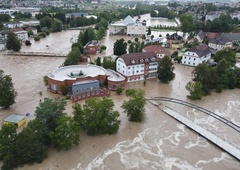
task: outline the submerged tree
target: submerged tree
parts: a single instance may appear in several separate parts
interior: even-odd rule
[[[9,75],[4,75],[4,73],[1,69],[0,71],[0,107],[8,108],[10,106],[15,103],[15,99],[17,95],[17,93],[14,88],[11,76]]]
[[[120,122],[120,120],[118,120],[119,115],[120,116],[118,111],[113,111],[114,104],[113,100],[108,98],[98,99],[100,98],[90,98],[85,101],[85,103],[82,108],[80,104],[76,103],[73,107],[74,111],[74,119],[79,123],[81,128],[86,131],[88,135],[105,134],[112,134],[117,132],[119,128]]]
[[[7,38],[6,47],[8,50],[19,51],[20,51],[21,47],[21,43],[19,39],[17,38],[16,33],[15,35],[12,31],[8,31]]]
[[[175,69],[172,62],[171,58],[167,56],[165,56],[159,61],[158,72],[158,79],[165,83],[169,83],[170,81],[174,79],[175,75],[176,74],[172,71]]]
[[[146,117],[145,114],[145,106],[146,102],[144,97],[145,95],[144,91],[141,89],[129,89],[127,90],[126,91],[126,95],[131,98],[127,101],[124,101],[121,107],[125,110],[124,111],[127,115],[129,119],[129,121],[136,122],[140,122],[144,121]]]

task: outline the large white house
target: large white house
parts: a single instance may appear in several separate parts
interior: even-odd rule
[[[211,53],[207,45],[203,44],[203,45],[198,46],[191,49],[187,51],[183,54],[182,55],[182,64],[192,66],[197,66],[197,65],[202,63],[205,62],[209,61],[211,57]]]
[[[208,46],[213,49],[217,50],[218,51],[223,50],[225,48],[232,48],[233,44],[233,42],[229,39],[225,37],[221,36],[222,37],[217,37],[213,39],[210,39],[209,42]]]
[[[136,20],[136,21],[130,16],[128,15],[124,20],[113,22],[110,24],[109,25],[109,31],[110,35],[145,35],[146,33],[146,26],[145,22],[140,22],[140,20]]]
[[[116,71],[120,73],[125,76],[127,81],[129,82],[133,81],[137,81],[152,78],[156,78],[157,74],[158,66],[158,61],[160,60],[154,52],[144,52],[142,53],[133,53],[121,55],[117,60],[116,63]]]

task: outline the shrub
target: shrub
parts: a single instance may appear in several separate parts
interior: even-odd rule
[[[44,38],[46,37],[46,33],[44,32],[42,32],[38,35]]]
[[[40,41],[40,37],[38,36],[34,36],[34,40],[36,41]]]
[[[118,86],[116,90],[116,92],[119,96],[123,91],[123,88],[120,86]]]
[[[43,77],[44,84],[47,86],[48,84],[48,76],[47,75]]]
[[[63,84],[61,86],[60,84],[60,89],[63,95],[67,95],[69,93],[69,89],[67,85]]]

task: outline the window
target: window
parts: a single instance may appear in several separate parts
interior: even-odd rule
[[[130,69],[130,67],[127,68]]]

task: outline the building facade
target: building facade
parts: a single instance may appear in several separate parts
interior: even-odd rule
[[[100,42],[96,40],[93,40],[89,42],[84,46],[84,52],[87,54],[94,55],[99,53],[100,51]]]
[[[100,88],[100,86],[105,86],[110,90],[116,90],[118,86],[120,86],[124,88],[126,82],[124,77],[118,73],[112,70],[107,70],[99,66],[95,65],[87,64],[89,65],[75,65],[63,67],[57,68],[59,69],[54,70],[52,74],[48,76],[48,88],[51,92],[60,94],[62,93],[61,88],[62,85],[66,86],[70,89],[70,94],[73,100],[79,100],[85,98],[96,96],[101,96],[107,93],[103,92]]]
[[[145,47],[144,47],[142,51],[145,52],[154,52],[158,58],[163,58],[164,56],[168,56],[170,57],[171,55],[169,51],[165,48],[160,45],[149,45]]]
[[[197,66],[197,65],[202,63],[205,62],[209,61],[211,58],[211,52],[208,47],[207,45],[202,45],[195,47],[187,51],[183,54],[182,55],[182,64],[190,66]]]
[[[160,59],[161,58],[158,58],[154,52],[145,52],[141,53],[135,53],[125,54],[119,57],[116,62],[116,71],[120,73],[125,76],[128,82],[135,81],[143,80],[151,78],[156,78],[157,74],[158,67],[158,63]]]
[[[213,39],[210,39],[208,45],[209,47],[218,51],[222,50],[226,48],[232,48],[233,46],[233,45],[232,41],[227,38],[223,37],[217,37]]]
[[[130,16],[128,15],[124,20],[113,22],[110,24],[109,25],[109,31],[110,35],[129,35],[138,36],[145,35],[146,33],[146,21],[141,22],[140,20],[136,20],[136,21]]]

